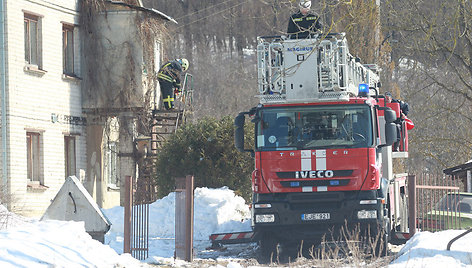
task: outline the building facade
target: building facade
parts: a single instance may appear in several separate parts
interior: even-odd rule
[[[25,216],[40,217],[48,207],[67,177],[75,175],[95,199],[100,207],[107,208],[119,205],[122,198],[121,182],[125,175],[136,176],[135,138],[144,132],[137,124],[137,115],[154,108],[149,100],[159,100],[159,91],[152,76],[160,64],[159,35],[154,32],[142,26],[173,20],[160,12],[144,8],[140,2],[133,1],[134,5],[111,1],[103,1],[100,10],[95,10],[93,24],[80,14],[81,6],[94,1],[81,0],[0,0],[2,41],[0,68],[2,81],[0,92],[1,103],[0,116],[1,125],[0,138],[0,198],[9,210]],[[100,49],[93,50],[98,45]]]
[[[1,50],[2,58],[2,112],[1,159],[2,189],[11,211],[30,216],[39,216],[47,208],[67,176],[74,175],[84,180],[86,165],[85,149],[86,145],[85,119],[82,115],[81,101],[81,75],[79,21],[78,0],[51,1],[31,0],[22,0],[10,1],[2,0],[2,12],[3,46]]]

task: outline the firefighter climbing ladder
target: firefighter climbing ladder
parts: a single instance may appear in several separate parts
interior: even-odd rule
[[[193,78],[191,74],[186,74],[183,81],[182,88],[182,94],[176,98],[175,109],[170,111],[157,110],[153,111],[150,128],[150,134],[151,138],[150,143],[150,150],[145,157],[140,160],[139,165],[139,177],[135,180],[129,177],[129,200],[130,204],[129,221],[129,242],[126,249],[136,258],[142,260],[148,257],[149,210],[149,205],[157,199],[156,192],[157,188],[154,181],[153,175],[157,172],[155,164],[158,149],[166,139],[170,137],[180,126],[186,122],[187,116],[192,113]]]
[[[193,75],[186,73],[182,85],[182,94],[176,97],[175,109],[171,110],[158,110],[153,112],[153,121],[151,124],[151,155],[157,154],[157,151],[164,141],[178,129],[180,125],[184,124],[187,118],[193,111],[192,105],[193,97]]]

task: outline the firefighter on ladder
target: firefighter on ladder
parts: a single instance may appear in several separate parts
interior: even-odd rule
[[[290,39],[298,39],[309,38],[313,34],[321,32],[322,26],[319,16],[311,12],[310,13],[311,4],[311,0],[299,0],[299,12],[295,13],[290,17],[288,26],[287,33]]]
[[[189,64],[188,60],[184,58],[180,58],[182,59],[177,59],[166,62],[160,69],[157,76],[159,82],[164,105],[165,109],[168,110],[175,108],[174,107],[175,94],[176,95],[182,92],[180,81],[180,77],[181,73],[187,71]]]

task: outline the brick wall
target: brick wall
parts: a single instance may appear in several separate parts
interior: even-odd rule
[[[85,125],[70,123],[70,116],[82,118],[81,99],[81,80],[76,78],[64,77],[63,73],[62,30],[63,23],[78,25],[79,16],[76,9],[78,0],[45,1],[39,0],[17,0],[7,2],[7,41],[8,53],[7,66],[8,114],[9,132],[8,147],[10,193],[13,198],[13,205],[10,209],[24,215],[33,216],[41,216],[52,200],[65,180],[64,136],[71,134],[76,136],[76,172],[78,178],[81,170],[86,170],[86,138]],[[41,71],[26,71],[24,44],[24,12],[39,16],[42,48],[41,54],[42,62]],[[26,135],[27,130],[40,133],[41,147],[41,174],[45,187],[36,190],[27,186]],[[76,75],[80,78],[80,51],[79,28],[76,26],[74,33],[74,68]],[[51,119],[53,115],[57,115],[57,121]]]

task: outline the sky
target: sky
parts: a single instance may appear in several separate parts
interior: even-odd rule
[[[162,199],[158,200],[150,205],[150,221],[149,258],[141,262],[127,254],[123,254],[123,210],[120,206],[103,211],[112,223],[112,227],[105,237],[105,245],[93,240],[85,231],[84,222],[70,222],[50,220],[44,221],[22,217],[7,211],[4,206],[0,205],[0,267],[149,267],[149,264],[167,264],[175,267],[184,266],[185,261],[176,261],[172,258],[174,254],[174,206],[175,194],[172,193]],[[230,260],[244,258],[239,252],[256,250],[256,246],[246,245],[228,246],[229,250],[225,254],[206,249],[210,244],[208,236],[213,233],[250,230],[250,212],[243,199],[227,188],[212,189],[204,188],[195,189],[194,246],[196,254],[195,259],[216,258],[228,258],[229,262],[227,268],[244,267]],[[446,250],[447,242],[464,231],[458,230],[449,230],[435,233],[419,232],[405,244],[389,267],[472,267],[472,232],[453,243],[450,252]],[[215,267],[225,267],[220,265]]]

